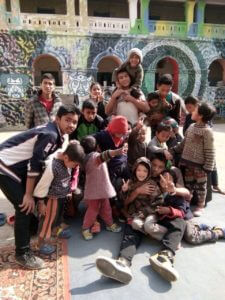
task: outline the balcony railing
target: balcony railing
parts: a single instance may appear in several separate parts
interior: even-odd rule
[[[182,22],[164,21],[151,21],[150,19],[149,24],[149,32],[157,36],[166,36],[183,37],[186,35],[187,31],[187,26],[186,22]]]
[[[213,38],[220,38],[224,39],[225,37],[225,25],[209,24],[204,24],[203,27],[203,35],[204,37]]]
[[[129,33],[130,29],[130,21],[129,19],[115,18],[106,18],[94,17],[90,17],[88,18],[89,22],[89,30],[90,32],[99,33],[114,33],[125,34]]]

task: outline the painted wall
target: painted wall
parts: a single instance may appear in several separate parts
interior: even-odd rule
[[[225,56],[225,41],[221,40],[189,40],[191,39],[180,40],[168,38],[154,38],[96,34],[91,36],[79,36],[47,35],[46,32],[24,31],[13,31],[6,33],[0,33],[0,106],[8,127],[17,128],[24,126],[24,120],[23,116],[24,104],[28,101],[26,92],[31,87],[32,81],[32,64],[37,57],[42,54],[49,54],[57,59],[61,67],[63,80],[63,94],[72,94],[76,93],[83,97],[88,94],[88,89],[91,82],[96,77],[98,69],[98,65],[102,58],[109,56],[114,56],[123,61],[127,58],[127,53],[131,48],[136,47],[140,48],[143,53],[143,67],[145,71],[145,75],[143,83],[143,90],[146,94],[154,89],[155,77],[158,62],[165,57],[170,57],[176,60],[179,66],[179,82],[178,91],[181,96],[185,97],[192,94],[201,98],[213,101],[218,92],[215,88],[208,87],[208,70],[211,63],[215,60]]]

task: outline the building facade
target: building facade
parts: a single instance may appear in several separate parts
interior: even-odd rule
[[[0,121],[10,128],[19,128],[24,126],[23,110],[32,86],[39,86],[42,73],[50,72],[55,76],[58,91],[63,94],[77,94],[82,97],[87,95],[91,81],[97,80],[104,85],[110,85],[112,71],[126,59],[128,51],[135,46],[143,51],[143,66],[145,73],[142,90],[147,93],[154,90],[157,78],[164,73],[171,73],[174,79],[174,91],[184,97],[191,94],[218,104],[218,111],[221,115],[225,114],[225,16],[225,1],[221,0],[83,0],[53,0],[49,1],[39,0],[0,0]]]

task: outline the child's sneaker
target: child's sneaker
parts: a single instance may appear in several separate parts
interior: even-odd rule
[[[217,235],[218,239],[221,238],[225,238],[225,228],[221,228],[221,227],[214,226],[212,229],[213,232]]]
[[[91,233],[99,233],[101,231],[101,227],[99,222],[96,221],[91,228]]]
[[[174,269],[173,264],[173,256],[171,252],[167,250],[164,250],[150,257],[149,261],[153,269],[158,273],[166,280],[170,282],[172,282],[178,280],[179,276],[178,272]]]
[[[82,230],[82,234],[85,240],[89,240],[93,239],[93,235],[90,231],[90,229],[84,229],[86,230]]]
[[[115,223],[114,223],[110,226],[106,226],[106,230],[116,233],[120,232],[122,228]]]
[[[204,208],[198,207],[197,206],[193,212],[193,215],[196,217],[198,217],[202,216],[203,212],[204,212]]]

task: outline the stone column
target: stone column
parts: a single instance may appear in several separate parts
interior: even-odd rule
[[[68,0],[66,1],[67,9],[67,17],[69,21],[70,27],[74,27],[75,23],[75,9],[74,0]]]
[[[12,20],[11,22],[14,28],[19,29],[20,27],[20,1],[18,0],[11,0],[11,10]]]
[[[0,20],[0,28],[3,29],[7,29],[6,13],[6,1],[4,0],[0,0],[0,17],[1,15]]]
[[[206,4],[205,0],[198,0],[197,4],[197,8],[196,23],[198,23],[198,35],[203,36],[203,31],[205,16],[205,8]]]
[[[88,19],[88,0],[80,0],[80,10],[81,22],[81,26],[85,29],[87,29],[89,24]]]
[[[136,19],[137,19],[137,6],[138,0],[128,0],[129,4],[129,15],[131,27],[134,27]]]
[[[187,24],[187,32],[191,34],[192,34],[193,30],[192,31],[194,20],[194,12],[195,4],[195,0],[187,0],[185,4],[185,20]]]

